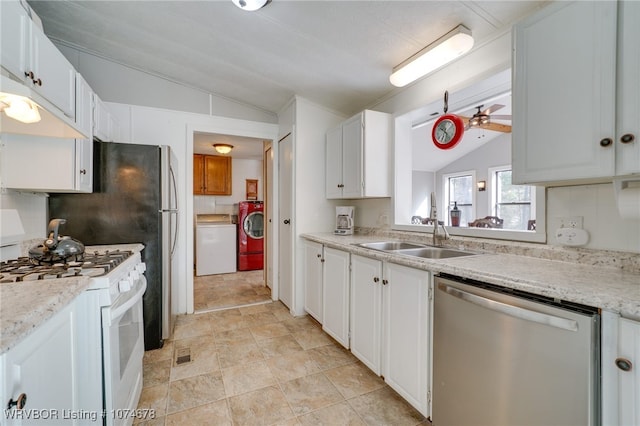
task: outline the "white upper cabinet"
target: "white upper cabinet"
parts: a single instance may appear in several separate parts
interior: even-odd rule
[[[329,131],[326,136],[326,199],[353,199],[373,197],[389,197],[391,188],[390,181],[390,160],[391,118],[389,114],[374,111],[366,110],[343,122],[339,127]]]
[[[616,176],[640,172],[640,148],[637,138],[640,131],[640,86],[638,79],[640,48],[640,30],[636,24],[640,16],[640,5],[633,2],[559,2],[550,5],[514,26],[513,135],[513,181],[518,184],[555,183],[578,180],[604,181]],[[618,8],[624,11],[618,20]],[[629,141],[632,134],[637,140]]]
[[[71,118],[75,118],[75,70],[71,64],[47,37],[44,33],[30,18],[17,0],[3,0],[0,8],[2,32],[2,67],[36,91],[59,109],[67,116]]]
[[[92,135],[93,117],[92,90],[79,73],[76,78],[76,121],[77,127],[91,137],[87,139],[76,139],[75,165],[75,181],[74,190],[81,192],[92,192],[93,176],[93,142]]]
[[[120,128],[118,123],[107,107],[99,97],[95,93],[93,96],[94,107],[93,126],[93,136],[103,142],[112,142],[120,140]]]

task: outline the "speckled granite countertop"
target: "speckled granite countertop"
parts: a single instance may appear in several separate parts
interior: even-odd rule
[[[71,277],[67,278],[11,283],[0,283],[0,355],[9,350],[30,334],[39,326],[52,317],[59,311],[70,303],[90,286],[90,277]],[[130,250],[138,253],[145,247],[141,244],[123,244],[121,245],[87,246],[84,251],[91,252],[98,250]]]
[[[640,273],[615,268],[590,265],[500,253],[481,253],[477,255],[443,259],[426,259],[388,253],[355,246],[354,244],[376,241],[399,240],[372,235],[337,236],[329,233],[302,234],[303,238],[352,253],[439,273],[445,273],[552,297],[596,307],[618,313],[626,317],[640,320]]]

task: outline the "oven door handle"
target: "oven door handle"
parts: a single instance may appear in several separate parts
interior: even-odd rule
[[[114,320],[125,314],[129,309],[141,300],[145,291],[147,287],[147,280],[143,278],[139,281],[142,281],[142,284],[136,293],[120,306],[115,309],[111,311],[111,314],[109,318],[110,324],[114,322]]]

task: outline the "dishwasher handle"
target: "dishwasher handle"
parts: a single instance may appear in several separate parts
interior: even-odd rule
[[[437,288],[452,296],[484,308],[502,313],[513,317],[546,325],[574,332],[578,332],[578,324],[576,321],[534,311],[497,301],[481,296],[441,283],[439,283]]]

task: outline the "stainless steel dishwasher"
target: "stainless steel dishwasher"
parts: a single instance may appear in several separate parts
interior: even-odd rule
[[[444,275],[435,279],[433,362],[433,398],[432,421],[435,426],[489,425],[494,426],[559,425],[595,425],[600,423],[599,399],[600,316],[597,309],[469,280]]]

